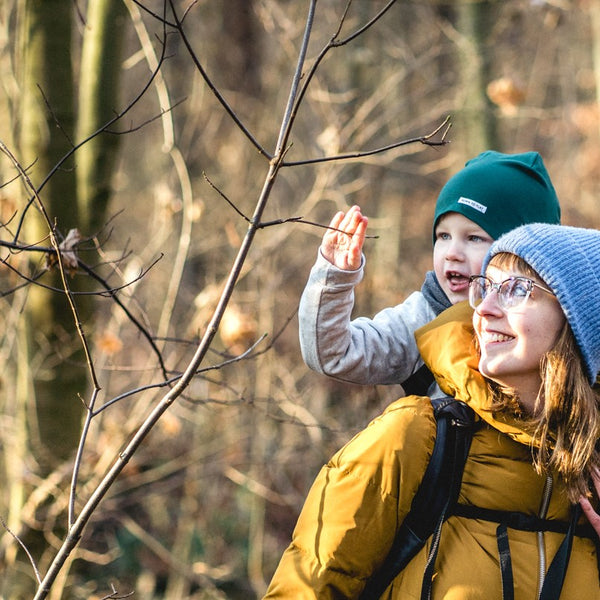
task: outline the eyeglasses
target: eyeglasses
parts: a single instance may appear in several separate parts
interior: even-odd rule
[[[550,294],[555,295],[551,290],[535,282],[531,279],[524,277],[511,277],[499,283],[494,282],[486,276],[478,275],[472,275],[469,280],[469,302],[472,308],[476,309],[483,301],[487,297],[491,291],[496,290],[498,294],[498,303],[501,308],[508,310],[515,308],[525,303],[529,297],[534,287],[536,287]]]

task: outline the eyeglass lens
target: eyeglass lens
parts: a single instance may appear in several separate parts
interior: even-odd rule
[[[516,277],[508,279],[500,283],[496,283],[483,276],[474,277],[470,282],[469,291],[469,304],[476,309],[492,290],[498,291],[498,302],[502,308],[513,308],[525,302],[529,296],[531,292],[533,282],[529,279]]]

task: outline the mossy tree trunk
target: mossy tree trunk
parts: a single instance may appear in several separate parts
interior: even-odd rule
[[[73,78],[71,55],[71,41],[72,5],[61,0],[28,0],[23,10],[19,57],[21,94],[19,145],[20,162],[26,167],[30,165],[29,176],[34,186],[39,187],[53,167],[72,147],[74,125]],[[65,294],[39,286],[31,286],[26,304],[30,365],[35,366],[33,377],[35,393],[35,410],[29,412],[31,449],[45,472],[71,455],[79,437],[82,405],[77,395],[85,396],[87,378],[77,337],[74,333],[74,319]],[[58,239],[80,223],[75,188],[74,161],[70,160],[57,170],[38,195],[56,229]],[[27,242],[49,245],[49,226],[35,207],[31,207],[25,219]],[[63,287],[59,274],[56,270],[44,283],[58,289]],[[81,306],[82,313],[85,317],[85,307]]]
[[[34,185],[38,187],[55,165],[78,143],[87,138],[116,114],[123,29],[126,13],[122,0],[90,0],[87,11],[79,80],[74,76],[72,56],[73,4],[59,0],[28,0],[23,10],[19,55],[21,94],[19,145],[22,165],[31,165],[30,176]],[[79,439],[83,400],[88,392],[87,370],[73,315],[66,294],[32,286],[27,303],[30,362],[36,365],[36,371],[32,374],[35,385],[35,409],[30,431],[32,444],[39,462],[49,468],[72,455]],[[94,234],[103,225],[111,190],[110,184],[117,150],[118,136],[103,134],[88,141],[50,177],[39,194],[60,241],[72,228],[78,228],[84,237]],[[27,217],[27,242],[48,244],[49,226],[40,216],[31,208]],[[75,296],[77,309],[84,331],[88,334],[92,327],[93,305],[88,295]],[[68,279],[69,287],[75,291],[88,289],[89,282],[82,273]],[[64,286],[56,271],[46,283],[59,290]],[[75,81],[78,81],[79,111],[76,118],[74,106]]]
[[[491,0],[489,1],[461,3],[455,7],[456,25],[463,41],[459,49],[459,78],[458,93],[461,99],[457,104],[461,107],[454,132],[454,137],[463,150],[465,158],[470,158],[487,149],[498,149],[497,121],[492,106],[486,92],[486,87],[490,80],[490,60],[487,42],[497,14],[498,2]]]
[[[103,224],[108,203],[117,142],[114,136],[102,135],[88,142],[54,172],[54,168],[78,144],[114,116],[116,110],[122,34],[126,13],[122,0],[90,0],[87,7],[81,60],[74,61],[72,53],[78,46],[72,39],[76,14],[74,4],[63,0],[26,0],[18,9],[18,41],[15,47],[16,80],[19,86],[18,102],[13,106],[14,122],[18,124],[14,140],[17,157],[39,195],[50,222],[44,219],[35,202],[27,211],[18,242],[50,246],[49,234],[52,227],[59,243],[73,227],[79,229],[84,237],[94,234]],[[33,456],[40,476],[44,477],[73,457],[80,437],[84,402],[89,398],[90,384],[83,346],[76,327],[75,318],[59,270],[55,267],[40,279],[41,285],[30,285],[24,303],[26,316],[20,341],[19,376],[21,395],[15,400],[25,405],[17,425],[23,430],[15,437],[26,441],[20,446],[23,456],[11,456],[13,473],[17,463],[24,464]],[[74,300],[82,327],[89,340],[93,329],[93,301],[89,295],[74,295]],[[25,534],[22,538],[37,561],[43,556],[47,543],[43,535]],[[69,288],[75,292],[90,290],[90,281],[84,274],[66,275]],[[31,272],[38,272],[43,266],[37,257],[31,258]],[[16,491],[8,497],[24,499],[27,494],[17,490],[19,481],[12,481]],[[34,194],[24,186],[23,206]],[[11,500],[11,517],[15,516],[19,506]],[[81,75],[74,72],[74,63],[80,63]],[[79,96],[79,113],[75,107],[76,92]],[[29,371],[25,376],[21,365],[26,365]]]
[[[118,93],[120,81],[122,48],[124,38],[123,31],[127,16],[123,0],[89,0],[85,33],[81,58],[76,142],[82,142],[112,119],[118,112]],[[107,209],[111,194],[111,182],[120,136],[104,132],[86,143],[77,153],[77,194],[82,228],[86,235],[95,235],[105,224]]]

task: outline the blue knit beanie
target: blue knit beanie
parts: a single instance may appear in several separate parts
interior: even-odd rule
[[[449,212],[458,212],[477,224],[494,239],[519,226],[529,223],[560,223],[560,206],[555,190],[541,157],[537,152],[528,152],[520,154],[505,154],[494,151],[486,151],[467,162],[464,168],[449,179],[440,192],[437,200],[433,225],[433,240],[435,244],[435,229],[440,217]]]
[[[567,318],[586,366],[587,375],[591,385],[595,382],[600,366],[600,230],[537,223],[520,227],[504,235],[492,244],[483,262],[482,273],[486,270],[487,266],[494,255],[503,252],[514,254],[525,260],[539,275],[544,282],[555,294]]]

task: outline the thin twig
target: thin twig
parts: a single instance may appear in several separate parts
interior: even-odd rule
[[[396,0],[390,0],[387,5],[382,8],[378,13],[365,24],[359,28],[351,34],[342,40],[333,43],[334,47],[342,46],[352,41],[366,32],[370,28],[378,22],[396,2]],[[352,0],[349,0],[348,4],[347,9],[351,6]]]
[[[80,319],[79,314],[68,284],[59,244],[55,234],[55,230],[43,204],[35,187],[14,156],[4,144],[0,140],[0,149],[9,157],[12,162],[14,167],[20,172],[22,178],[26,185],[33,194],[38,207],[44,218],[49,229],[51,243],[55,251],[61,279],[64,289],[65,295],[73,316],[75,324],[82,346],[86,359],[90,376],[95,387],[98,387],[98,382],[90,351],[89,345]]]
[[[0,515],[0,523],[7,533],[12,536],[14,540],[18,543],[26,554],[34,572],[37,582],[41,584],[41,576],[34,559],[32,555],[28,549],[22,541],[8,526],[2,517]]]
[[[311,82],[321,63],[327,54],[333,49],[346,44],[353,40],[359,34],[356,32],[341,42],[337,40],[342,28],[353,0],[348,0],[347,4],[344,11],[337,28],[333,35],[317,56],[308,72],[303,78],[303,82],[302,87],[296,99],[295,105],[290,116],[290,123],[293,124],[297,116],[300,107]],[[360,33],[370,27],[383,16],[396,0],[390,0],[387,5],[380,10],[367,24],[358,30]]]
[[[329,226],[306,220],[300,216],[291,217],[262,222],[256,225],[257,229],[261,229],[277,225],[280,225],[291,222],[298,223],[302,223],[344,233],[342,230]],[[237,205],[230,200],[208,177],[204,172],[203,177],[208,183],[233,209],[236,213],[248,223],[251,223],[250,219],[238,209]],[[378,238],[379,236],[366,235],[365,238]],[[280,166],[287,166],[285,163]]]
[[[327,162],[345,160],[370,156],[386,152],[402,146],[418,143],[429,146],[444,146],[450,142],[446,140],[446,136],[451,126],[451,117],[447,116],[443,122],[432,132],[426,135],[407,139],[382,147],[367,151],[357,151],[337,155],[297,161],[287,161],[281,164],[285,167],[290,167],[304,165],[325,163]],[[440,140],[435,141],[430,139],[442,130],[444,129]]]
[[[72,471],[71,482],[68,506],[68,522],[69,530],[72,526],[75,518],[75,502],[78,479],[82,461],[82,458],[89,430],[93,416],[93,409],[100,390],[96,387],[92,392],[92,397],[89,404],[84,403],[86,411],[86,415],[82,429]]]
[[[120,593],[115,589],[114,585],[111,584],[111,588],[112,592],[101,599],[102,600],[120,600],[131,597],[135,595],[135,591],[129,592],[124,594]]]
[[[164,377],[167,378],[167,369],[160,351],[154,342],[153,338],[147,330],[123,303],[118,296],[108,284],[108,283],[95,273],[95,271],[80,261],[79,260],[79,265],[93,278],[105,288],[104,294],[110,297],[123,311],[131,322],[147,340],[155,354],[157,358]],[[154,265],[159,259],[153,263]]]
[[[270,160],[273,158],[258,141],[238,116],[208,75],[202,64],[195,53],[183,27],[182,21],[177,15],[173,0],[169,0],[175,23],[173,25],[178,32],[191,58],[204,81],[218,101],[240,130],[258,151],[262,155]]]
[[[184,373],[180,373],[167,380],[147,385],[141,386],[133,390],[129,390],[106,402],[95,411],[94,416],[105,410],[116,403],[139,393],[153,389],[159,389],[173,384],[180,380]],[[264,334],[241,354],[226,360],[216,365],[197,369],[195,375],[199,375],[207,372],[219,370],[234,363],[239,362],[250,356],[254,350],[268,335]]]
[[[77,150],[102,133],[110,129],[112,125],[121,119],[139,102],[151,85],[154,79],[157,75],[165,59],[166,42],[163,39],[162,50],[158,66],[156,70],[151,75],[149,79],[133,99],[120,111],[112,118],[81,141],[74,145],[54,166],[49,172],[37,188],[34,188],[35,193],[28,201],[21,217],[14,239],[18,239],[23,226],[26,213],[35,200],[36,195],[40,193],[47,183],[62,166]]]

